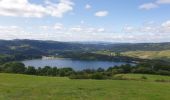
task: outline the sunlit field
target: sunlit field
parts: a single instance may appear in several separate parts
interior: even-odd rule
[[[3,100],[169,100],[170,96],[170,83],[168,82],[156,82],[154,81],[154,77],[158,79],[161,79],[165,76],[153,76],[145,75],[146,76],[148,81],[138,80],[71,80],[67,78],[63,77],[54,77],[32,76],[27,75],[9,74],[2,74],[4,73],[0,74],[0,99]],[[144,75],[135,75],[128,74],[127,77],[139,78]],[[166,79],[170,79],[170,77],[165,77]]]

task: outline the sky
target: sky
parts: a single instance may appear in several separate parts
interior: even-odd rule
[[[170,42],[170,0],[0,0],[0,39],[10,40],[13,39],[24,39],[47,40],[73,42],[77,41],[86,42],[100,41],[101,42],[128,42],[132,43],[151,42]]]

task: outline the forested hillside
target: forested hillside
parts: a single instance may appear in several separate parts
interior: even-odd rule
[[[66,42],[48,41],[30,40],[0,40],[0,53],[3,54],[10,54],[15,52],[16,53],[27,53],[25,52],[32,53],[36,53],[34,54],[41,53],[50,53],[60,51],[62,50],[67,51],[87,51],[104,50],[109,50],[117,52],[132,51],[140,50],[143,51],[155,51],[166,50],[170,50],[170,43],[134,43],[136,44],[128,43],[97,43],[93,44],[87,43],[76,43]]]

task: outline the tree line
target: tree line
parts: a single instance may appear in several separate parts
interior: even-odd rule
[[[61,68],[46,66],[42,68],[41,67],[37,68],[33,67],[35,66],[30,66],[26,67],[23,63],[19,62],[9,62],[2,65],[0,65],[0,72],[5,73],[9,73],[26,74],[30,75],[47,76],[51,76],[64,77],[68,77],[72,79],[112,79],[112,76],[116,74],[123,74],[132,73],[149,74],[166,75],[170,75],[170,65],[167,65],[166,63],[155,61],[157,62],[144,62],[134,65],[127,64],[125,65],[110,67],[107,69],[99,68],[95,70],[96,69],[87,69],[79,71],[75,71],[74,69],[70,68]]]

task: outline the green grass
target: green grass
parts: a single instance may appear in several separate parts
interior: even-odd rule
[[[154,75],[140,74],[120,74],[113,76],[116,77],[120,77],[121,76],[123,78],[129,80],[127,79],[132,80],[136,80],[143,81],[154,82],[158,80],[164,80],[170,82],[170,76]],[[146,77],[146,79],[143,79],[143,77]]]
[[[71,80],[67,78],[51,77],[31,76],[25,75],[9,74],[5,74],[1,73],[0,76],[0,100],[169,100],[170,96],[170,83],[166,82],[143,81],[125,80]],[[158,77],[163,78],[170,79],[170,77],[162,76],[154,76],[146,75],[146,77],[153,79]],[[140,75],[136,75],[128,74],[127,73],[128,77],[140,77]]]

